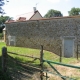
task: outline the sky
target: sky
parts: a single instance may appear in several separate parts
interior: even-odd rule
[[[70,11],[72,7],[79,8],[80,8],[80,0],[8,0],[9,2],[4,5],[3,8],[5,10],[6,14],[5,15],[12,17],[16,17],[18,15],[26,13],[31,12],[33,11],[33,7],[36,7],[38,11],[39,11],[42,16],[44,16],[48,11],[48,10],[52,9],[56,10],[61,11],[61,12],[63,15],[64,16],[68,16],[68,11]]]

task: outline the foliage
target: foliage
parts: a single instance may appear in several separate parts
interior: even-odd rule
[[[5,24],[5,21],[9,19],[9,20],[12,19],[11,17],[7,16],[1,16],[0,19],[0,32],[1,34],[4,27],[5,27],[4,22]]]
[[[5,13],[2,7],[3,6],[5,5],[5,0],[0,0],[0,14],[3,14],[1,15],[5,14]],[[6,2],[10,2],[8,1],[6,0]]]
[[[9,16],[1,16],[0,19],[0,24],[5,23],[6,20],[11,19]]]
[[[4,14],[4,9],[3,11],[2,6],[4,6],[5,5],[4,0],[0,0],[0,13],[3,14]]]
[[[55,17],[59,17],[63,16],[61,12],[57,10],[51,9],[45,14],[44,18],[45,17],[46,18]]]
[[[68,11],[69,16],[71,16],[80,15],[80,8],[77,8],[73,7],[73,9],[72,7],[70,11]]]
[[[10,1],[4,0],[0,0],[0,13],[2,16],[0,17],[0,33],[2,33],[2,28],[3,30],[4,26],[1,26],[1,24],[2,24],[7,20],[8,16],[3,17],[4,13],[5,15],[5,13],[2,7],[3,7],[7,1],[8,2]],[[5,2],[5,1],[6,1],[6,2]]]

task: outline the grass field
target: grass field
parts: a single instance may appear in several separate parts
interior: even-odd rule
[[[37,67],[39,67],[40,61],[38,60],[34,60],[36,61],[32,62],[34,59],[26,57],[20,56],[19,57],[20,53],[22,55],[26,55],[40,58],[40,50],[38,49],[33,49],[20,47],[16,47],[6,46],[5,43],[4,42],[0,42],[0,57],[2,52],[1,51],[1,50],[3,46],[5,46],[7,47],[7,51],[16,53],[19,55],[9,54],[8,52],[8,59],[9,63],[8,61],[9,66],[9,70],[11,70],[10,74],[12,72],[18,71],[22,71],[26,68],[22,69],[24,68],[22,67],[21,66],[17,64],[15,67],[15,64],[14,59],[20,62],[25,64],[25,63],[29,64],[29,63],[34,66]],[[44,59],[53,61],[58,62],[59,62],[59,56],[51,52],[47,51],[44,50]],[[62,61],[62,63],[69,64],[73,64],[77,63],[77,59],[75,58],[64,58],[63,56]],[[45,63],[45,67],[48,68],[50,67],[46,64],[48,63]],[[56,67],[60,69],[61,69],[61,67]],[[75,80],[80,80],[78,78]],[[31,71],[34,71],[32,68]],[[63,72],[65,71],[62,70],[62,71]],[[65,72],[66,74],[66,69]],[[56,80],[58,79],[53,79]],[[34,80],[33,78],[32,80]],[[63,68],[64,69],[66,68]],[[25,74],[25,71],[24,72]]]
[[[4,42],[0,42],[0,54],[1,56],[1,51],[2,47],[6,46],[8,48],[7,49],[7,51],[12,52],[19,54],[28,55],[28,56],[32,56],[40,58],[40,50],[38,49],[33,49],[20,47],[12,47],[4,45],[6,44]],[[44,50],[44,59],[49,60],[50,60],[54,61],[59,62],[59,56],[51,52],[47,51]],[[62,62],[65,63],[70,64],[77,61],[77,59],[75,58],[62,58]],[[23,60],[21,61],[25,61],[25,58],[21,57],[19,57]],[[13,55],[12,56],[16,58],[20,56]],[[28,59],[30,58],[26,58],[26,60]]]

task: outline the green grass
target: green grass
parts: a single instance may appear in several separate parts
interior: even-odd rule
[[[40,58],[40,50],[38,49],[33,49],[20,47],[15,47],[7,46],[7,51],[12,52],[19,54],[25,55],[32,56]],[[44,50],[44,59],[49,60],[50,60],[54,61],[59,62],[59,56],[51,52],[47,51]],[[70,64],[77,61],[77,59],[75,58],[64,58],[63,56],[62,61],[64,63]],[[8,54],[14,57],[15,58],[20,58],[21,61],[25,62],[27,60],[32,60],[32,59],[24,57],[18,55]],[[1,50],[3,46],[6,46],[4,42],[0,42],[0,56],[1,54]]]
[[[13,52],[18,54],[24,54],[24,55],[28,55],[28,56],[34,56],[34,57],[37,57],[40,58],[40,50],[39,49],[22,48],[22,47],[10,47],[10,46],[7,46],[7,51],[9,51],[9,52]],[[44,50],[44,59],[48,59],[48,60],[54,60],[54,61],[58,61],[59,57],[51,52],[49,52]],[[26,58],[24,57],[24,58],[21,56],[18,55],[18,56],[12,54],[8,54],[14,57],[14,58],[19,58],[22,59],[22,61],[25,61],[25,59],[27,60],[31,58]],[[0,53],[1,53],[1,50],[3,46],[5,46],[5,43],[4,42],[0,42]],[[1,54],[0,54],[1,55]]]
[[[7,51],[17,53],[18,55],[16,55],[8,53],[8,62],[9,66],[8,66],[10,69],[10,73],[17,71],[23,71],[24,70],[23,67],[17,64],[18,65],[14,64],[17,62],[13,60],[15,60],[19,61],[19,62],[27,64],[25,63],[30,64],[33,66],[38,67],[39,67],[40,61],[38,60],[36,60],[33,62],[34,59],[22,56],[18,56],[20,55],[18,54],[25,55],[26,55],[40,58],[40,50],[38,49],[34,49],[19,47],[13,47],[4,45],[6,44],[4,42],[0,42],[0,55],[1,57],[2,49],[1,51],[2,47],[6,46],[8,48],[7,49]],[[51,52],[47,51],[44,50],[44,59],[53,61],[58,62],[59,62],[59,56]],[[62,63],[68,64],[72,64],[77,62],[77,59],[75,58],[64,58],[63,56],[62,61]],[[47,68],[49,67],[47,63],[45,63],[44,67]],[[1,66],[1,61],[0,64]],[[31,71],[33,70],[32,68]]]

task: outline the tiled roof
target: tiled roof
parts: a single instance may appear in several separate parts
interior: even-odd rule
[[[26,17],[19,17],[17,21],[26,21]]]
[[[28,20],[36,13],[33,12],[35,11],[23,14],[16,16],[16,18],[14,19],[19,20],[20,17],[25,17],[27,21]]]
[[[4,23],[6,23],[11,22],[9,23],[14,22],[16,21],[12,20],[8,20]]]

